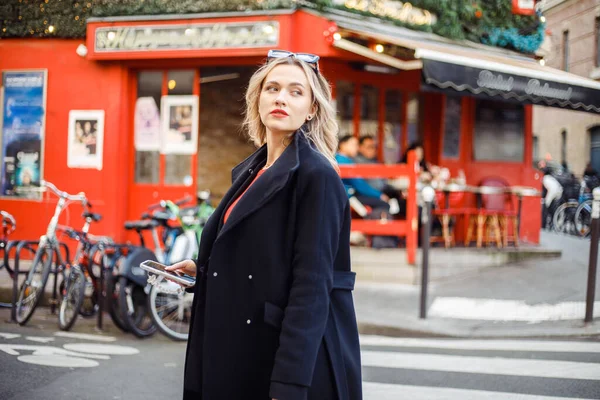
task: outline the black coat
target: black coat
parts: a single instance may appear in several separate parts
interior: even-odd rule
[[[350,211],[345,189],[337,173],[325,157],[315,150],[300,129],[280,157],[250,188],[233,209],[226,224],[222,222],[225,210],[245,189],[266,162],[267,150],[265,145],[233,169],[231,187],[204,228],[197,263],[198,273],[186,359],[184,385],[184,400],[269,400],[273,398],[280,400],[361,400],[362,396],[359,340],[352,296],[355,274],[350,271]]]

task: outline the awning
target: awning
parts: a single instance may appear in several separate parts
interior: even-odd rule
[[[424,85],[434,89],[451,90],[461,92],[466,91],[474,95],[482,97],[490,97],[527,103],[538,104],[591,112],[600,113],[600,83],[558,70],[547,67],[533,68],[527,65],[517,66],[506,63],[495,62],[425,50],[417,49],[415,55],[423,60],[423,75]]]
[[[419,68],[418,62],[422,63],[423,78],[422,89],[450,92],[464,92],[474,96],[565,108],[596,113],[600,113],[600,82],[563,71],[541,65],[536,61],[520,53],[467,41],[454,41],[430,33],[420,32],[400,27],[374,19],[360,19],[349,13],[335,11],[320,14],[336,24],[343,37],[335,46],[402,70]],[[365,46],[352,42],[353,38],[368,38],[383,44],[389,44],[405,50],[403,59],[374,52]]]

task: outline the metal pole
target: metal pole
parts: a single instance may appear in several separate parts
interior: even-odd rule
[[[424,320],[427,316],[427,293],[428,279],[429,257],[429,250],[431,227],[431,212],[435,191],[429,186],[427,186],[422,189],[422,197],[424,202],[424,206],[422,210],[422,244],[421,242],[422,253],[421,290],[420,307],[420,318]]]
[[[590,248],[589,263],[586,302],[586,307],[585,322],[588,323],[592,322],[593,318],[593,310],[595,294],[596,276],[597,266],[600,223],[600,188],[595,188],[593,191],[593,197],[591,221],[591,235]]]

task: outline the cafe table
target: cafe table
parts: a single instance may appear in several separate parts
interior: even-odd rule
[[[523,197],[540,197],[542,192],[532,187],[520,186],[513,186],[506,189],[506,193],[507,192],[517,196],[518,200],[517,223],[517,233],[520,237],[521,216],[522,206],[522,201]]]

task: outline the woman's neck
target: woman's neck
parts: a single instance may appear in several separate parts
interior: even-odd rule
[[[269,167],[278,159],[285,150],[285,149],[290,143],[291,137],[293,133],[281,132],[273,132],[267,129],[267,161],[266,166]]]

